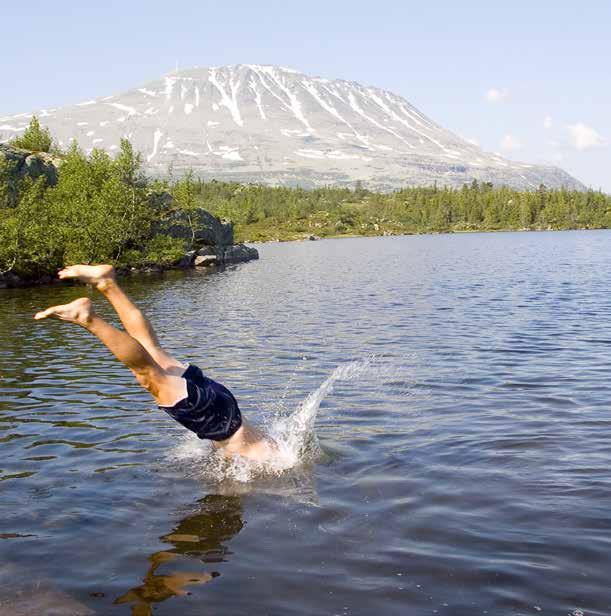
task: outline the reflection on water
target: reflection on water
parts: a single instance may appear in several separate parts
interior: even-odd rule
[[[611,295],[611,232],[480,234],[342,240],[261,246],[261,260],[215,272],[171,273],[125,281],[129,293],[151,318],[166,348],[198,366],[233,390],[246,417],[281,434],[293,459],[283,472],[261,472],[241,463],[223,465],[201,442],[156,409],[123,367],[85,331],[62,323],[33,324],[31,317],[40,307],[89,294],[104,317],[116,318],[91,289],[68,286],[0,292],[0,614],[184,615],[253,613],[306,615],[557,614],[610,615],[611,417]]]
[[[198,511],[182,520],[172,532],[159,538],[162,542],[173,545],[173,549],[168,549],[155,552],[148,559],[150,565],[140,586],[133,588],[115,600],[115,604],[131,603],[133,616],[145,616],[151,614],[153,604],[162,602],[172,597],[186,594],[189,585],[206,583],[221,574],[215,571],[182,571],[172,570],[172,566],[181,555],[207,563],[216,563],[224,561],[231,553],[226,544],[244,527],[240,497],[216,495],[207,495],[198,504]],[[166,570],[162,575],[157,572],[160,567]]]

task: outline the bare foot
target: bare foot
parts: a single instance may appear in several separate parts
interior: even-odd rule
[[[54,318],[75,323],[80,325],[85,326],[90,322],[94,313],[92,304],[90,299],[86,298],[80,298],[68,304],[50,307],[43,311],[37,313],[34,317],[35,320],[41,320],[47,318]]]
[[[79,264],[77,265],[69,266],[61,270],[58,274],[60,279],[78,278],[82,282],[93,285],[99,290],[103,290],[114,281],[115,277],[114,268],[110,265],[105,264],[92,266],[92,265]]]

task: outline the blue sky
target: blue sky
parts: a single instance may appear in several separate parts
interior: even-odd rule
[[[277,1],[134,0],[95,2],[32,0],[22,3],[5,3],[2,9],[3,50],[0,60],[3,89],[0,99],[0,116],[47,107],[56,107],[122,91],[160,76],[178,64],[182,67],[248,63],[285,65],[313,75],[349,79],[388,89],[405,97],[434,120],[466,138],[475,140],[485,149],[520,161],[558,164],[589,185],[611,192],[611,35],[611,4],[608,0],[513,2],[377,0]]]

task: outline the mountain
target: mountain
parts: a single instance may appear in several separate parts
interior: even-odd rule
[[[460,186],[475,179],[531,190],[543,183],[550,187],[584,188],[582,184],[559,168],[514,162],[486,152],[433,122],[400,96],[384,90],[348,81],[307,76],[291,69],[257,65],[238,65],[177,71],[127,92],[84,102],[64,108],[37,111],[41,123],[47,126],[62,146],[76,138],[85,151],[97,147],[116,152],[120,139],[127,136],[141,153],[149,173],[163,175],[171,164],[177,174],[191,167],[200,177],[237,181],[306,186],[353,185],[359,180],[370,189],[391,190],[408,185],[439,185]],[[31,113],[0,118],[0,142],[8,140],[25,129]]]

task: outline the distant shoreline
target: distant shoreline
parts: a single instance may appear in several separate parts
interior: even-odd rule
[[[281,239],[275,238],[267,239],[247,240],[245,243],[253,245],[263,245],[273,243],[285,243],[296,242],[319,241],[331,239],[377,238],[420,236],[453,235],[456,234],[475,234],[480,233],[484,234],[501,233],[548,233],[578,231],[602,231],[609,230],[609,227],[576,227],[572,228],[555,229],[553,228],[542,228],[530,229],[526,228],[516,229],[480,229],[437,231],[426,231],[401,233],[373,234],[338,234],[317,236],[313,237],[307,236]]]

